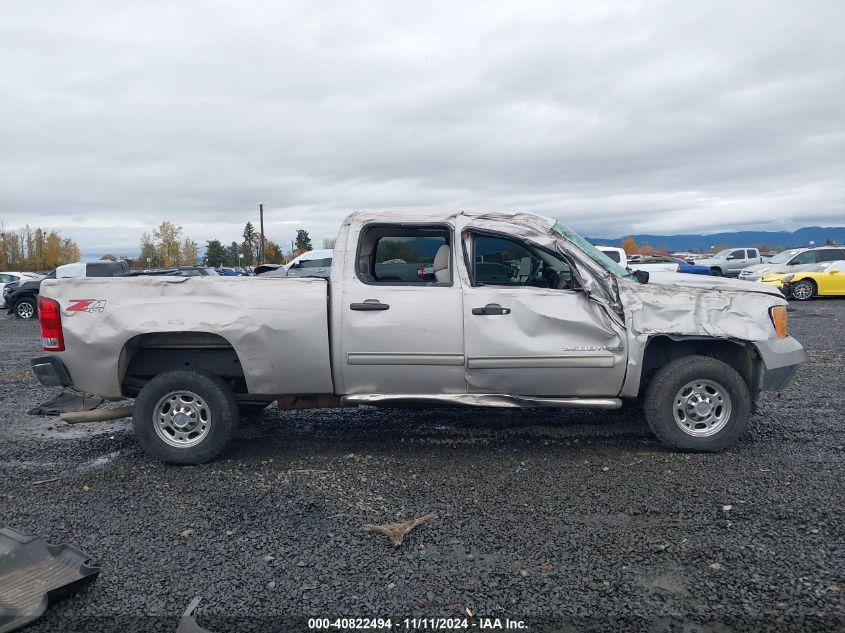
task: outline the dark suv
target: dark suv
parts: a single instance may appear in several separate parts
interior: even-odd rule
[[[4,301],[7,308],[15,317],[23,319],[31,319],[37,317],[37,299],[42,279],[22,283],[16,287],[4,287]],[[61,277],[112,277],[126,274],[130,270],[126,261],[115,261],[101,260],[93,262],[82,262],[60,267],[56,270],[50,272],[44,279],[57,279],[57,271],[72,270],[72,274],[60,273]]]

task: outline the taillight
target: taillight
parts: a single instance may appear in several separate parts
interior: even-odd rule
[[[55,300],[38,295],[38,311],[41,330],[42,344],[44,351],[64,351],[65,348],[63,338],[60,307],[59,303]]]

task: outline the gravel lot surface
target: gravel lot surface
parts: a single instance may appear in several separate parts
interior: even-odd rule
[[[37,324],[0,317],[0,519],[17,529],[81,547],[103,567],[98,582],[54,606],[26,631],[152,630],[173,632],[190,599],[202,595],[196,622],[214,632],[252,630],[307,630],[307,617],[392,617],[395,630],[404,630],[404,618],[474,614],[469,628],[483,617],[525,620],[529,630],[597,630],[713,632],[761,630],[845,631],[845,413],[845,300],[828,300],[790,306],[791,331],[807,348],[808,360],[784,394],[763,394],[749,428],[736,446],[721,455],[674,454],[661,447],[631,412],[554,412],[445,409],[387,410],[374,409],[283,413],[274,408],[245,422],[232,448],[218,462],[196,467],[172,467],[153,462],[135,445],[128,420],[69,427],[56,418],[29,416],[22,412],[58,392],[40,387],[30,373],[27,360],[38,351]],[[432,512],[439,518],[416,528],[395,551],[384,536],[361,532],[360,525],[408,519]]]

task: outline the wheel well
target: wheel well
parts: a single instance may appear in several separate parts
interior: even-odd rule
[[[744,342],[727,339],[699,338],[672,338],[668,336],[656,336],[649,339],[644,355],[640,383],[640,394],[659,369],[672,360],[685,356],[694,355],[708,356],[726,363],[738,372],[748,386],[753,398],[756,398],[759,382],[759,358],[754,347]]]
[[[223,337],[215,334],[200,332],[168,332],[138,335],[130,339],[123,347],[120,361],[122,390],[125,395],[134,397],[149,380],[161,373],[178,369],[201,369],[219,376],[228,383],[236,394],[244,394],[248,392],[243,370],[237,353],[230,343]]]
[[[792,282],[793,284],[794,285],[800,282],[808,282],[813,288],[815,293],[819,289],[815,280],[809,277],[804,277],[804,278],[796,280]]]

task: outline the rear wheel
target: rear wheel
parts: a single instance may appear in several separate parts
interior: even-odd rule
[[[679,450],[705,452],[718,452],[732,445],[744,430],[752,408],[752,399],[747,385],[738,372],[724,362],[705,356],[687,356],[672,361],[659,370],[647,387],[645,397],[645,412],[650,428],[661,441],[671,447]]]
[[[812,280],[807,279],[803,279],[791,285],[791,296],[797,300],[804,301],[811,299],[816,293],[816,288]]]
[[[148,382],[141,390],[135,402],[133,417],[133,425],[136,436],[143,449],[151,456],[164,462],[178,464],[197,464],[207,462],[219,454],[230,442],[236,433],[239,416],[239,409],[231,388],[220,377],[203,371],[192,370],[177,370],[158,375]]]
[[[13,308],[13,312],[16,317],[22,319],[31,319],[37,317],[37,305],[35,300],[29,296],[16,302]]]

